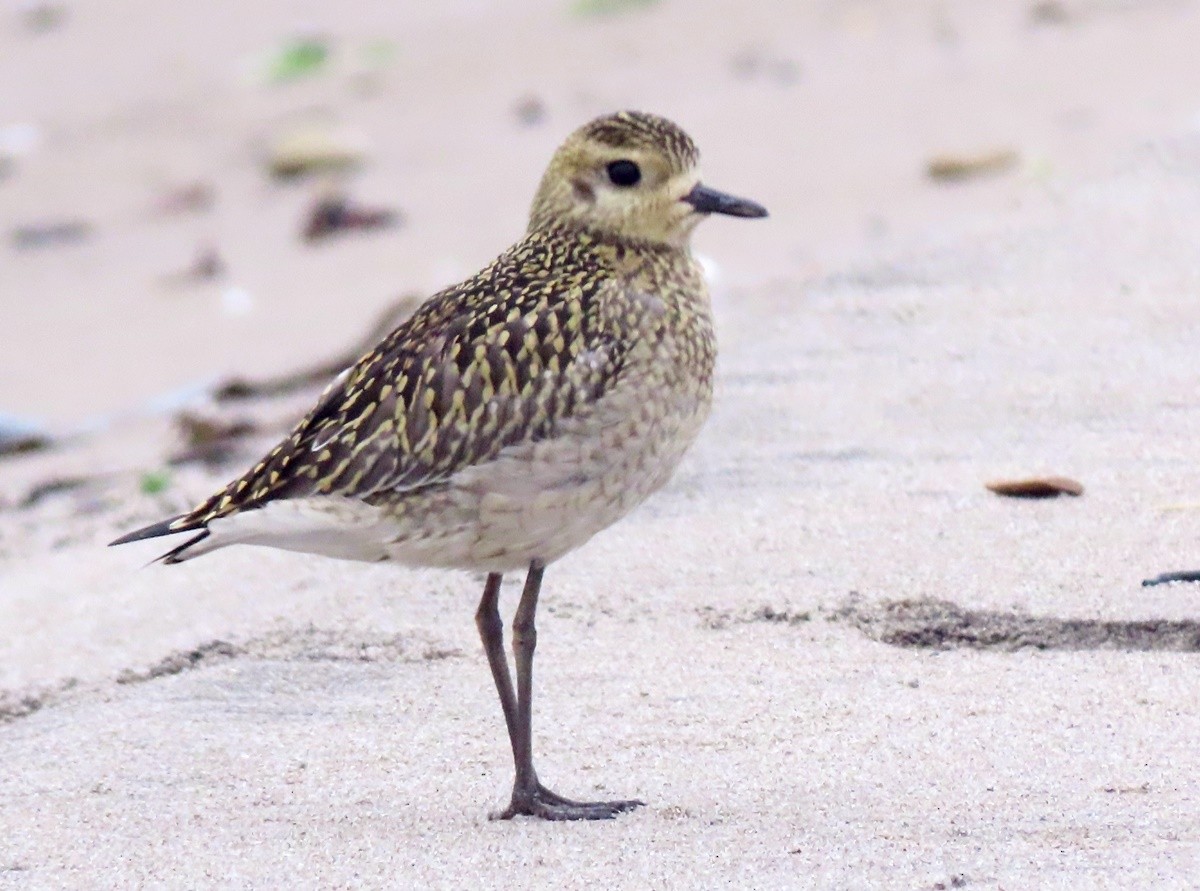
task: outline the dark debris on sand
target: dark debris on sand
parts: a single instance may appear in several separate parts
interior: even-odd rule
[[[932,599],[868,602],[854,598],[830,615],[832,620],[849,623],[872,639],[898,647],[938,649],[965,648],[1011,651],[1025,649],[1079,651],[1100,650],[1200,652],[1200,621],[1189,619],[1100,620],[1063,618],[996,611],[966,609],[948,601]]]

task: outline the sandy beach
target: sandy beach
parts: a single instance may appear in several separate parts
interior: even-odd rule
[[[1158,572],[1200,567],[1200,269],[1194,248],[1200,213],[1200,2],[1153,2],[543,2],[170,4],[125,0],[104,4],[8,3],[0,25],[0,431],[31,430],[28,448],[0,460],[0,888],[1157,888],[1200,885],[1200,585],[1140,585]],[[648,806],[605,823],[490,822],[511,788],[511,752],[473,620],[482,582],[473,577],[235,547],[178,567],[144,566],[164,550],[162,541],[106,549],[114,536],[188,508],[253,462],[317,396],[319,382],[282,395],[216,400],[219,382],[283,377],[348,351],[401,296],[427,294],[472,272],[518,237],[543,166],[562,137],[594,115],[626,106],[671,116],[700,144],[705,181],[764,203],[766,222],[706,221],[694,244],[709,266],[721,347],[714,415],[670,485],[632,515],[547,570],[540,614],[534,746],[545,782],[567,796],[640,797]],[[281,180],[268,171],[273,147],[300,130],[354,150],[354,170]],[[331,193],[394,214],[389,226],[302,238],[312,203]],[[1084,494],[1033,500],[994,495],[989,481],[1069,476]],[[280,55],[299,38],[326,49],[319,60]],[[501,610],[511,616],[521,580],[509,577]]]

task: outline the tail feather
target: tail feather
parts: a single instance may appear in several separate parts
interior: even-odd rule
[[[181,562],[185,559],[184,552],[210,535],[205,523],[195,520],[189,520],[189,514],[182,514],[139,529],[124,535],[110,542],[109,547],[183,532],[199,531],[198,535],[192,537],[180,545],[172,549],[152,562],[161,562],[165,564],[173,564]]]
[[[181,523],[188,515],[182,514],[142,528],[126,534],[109,543],[109,547],[147,539],[203,528],[204,524],[199,522],[189,523]]]
[[[177,564],[189,558],[185,554],[186,551],[201,541],[209,537],[210,533],[208,529],[204,528],[199,534],[190,538],[182,544],[162,555],[153,562],[160,562],[166,565]]]

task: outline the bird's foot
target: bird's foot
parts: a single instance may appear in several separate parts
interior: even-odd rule
[[[507,809],[492,815],[492,819],[507,820],[520,815],[533,816],[552,821],[591,820],[613,819],[617,814],[645,805],[641,800],[624,800],[600,802],[581,802],[565,798],[538,783],[527,789],[514,788],[512,799]]]

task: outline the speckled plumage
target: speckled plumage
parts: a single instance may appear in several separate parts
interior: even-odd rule
[[[535,217],[525,237],[475,276],[436,295],[328,388],[316,406],[260,463],[162,531],[203,530],[210,533],[167,555],[167,562],[181,562],[227,544],[255,543],[360,559],[497,571],[553,560],[613,522],[662,484],[698,431],[710,403],[715,348],[708,299],[700,271],[686,250],[671,245],[630,240],[602,230]],[[676,173],[690,170],[698,154],[684,132],[654,116],[627,113],[591,121],[579,133],[617,150],[661,148]]]
[[[700,275],[690,259],[668,248],[636,248],[582,233],[538,228],[473,278],[436,296],[328,389],[317,406],[260,464],[175,523],[179,529],[197,528],[282,499],[307,502],[280,524],[285,529],[308,521],[339,550],[326,522],[376,538],[352,549],[363,558],[496,571],[554,560],[624,513],[663,482],[699,428],[711,396],[714,343],[707,298]],[[248,536],[272,536],[269,522],[230,529],[229,541]],[[326,552],[320,541],[306,535],[299,549]],[[174,559],[209,550],[205,540]],[[510,529],[507,519],[524,518],[526,530]],[[626,475],[630,492],[622,492],[614,473]],[[597,519],[567,516],[572,507]]]
[[[512,803],[503,815],[532,814],[556,820],[612,817],[640,802],[572,802],[542,787],[532,767],[530,713],[534,615],[544,567],[614,522],[663,485],[697,435],[710,407],[715,348],[708,294],[687,242],[693,227],[711,212],[747,217],[766,215],[760,206],[704,187],[698,182],[696,146],[679,127],[657,116],[624,112],[593,120],[571,136],[553,156],[534,199],[526,236],[473,277],[436,295],[328,387],[313,410],[259,464],[186,514],[132,533],[115,543],[186,531],[199,533],[164,556],[165,563],[181,562],[233,543],[256,544],[345,558],[486,571],[489,576],[476,618],[512,739],[516,771]],[[518,689],[509,677],[497,604],[502,572],[529,567],[514,628]]]

